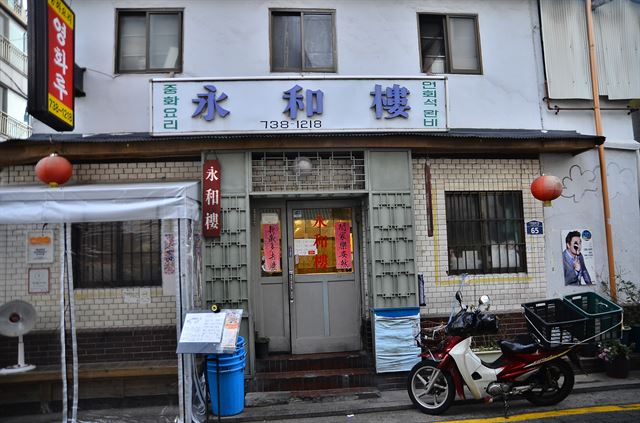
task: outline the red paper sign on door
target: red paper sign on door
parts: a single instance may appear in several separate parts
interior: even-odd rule
[[[218,160],[205,160],[203,168],[202,213],[203,225],[203,237],[215,237],[220,236],[221,226],[220,216],[221,214],[221,168]]]
[[[336,269],[351,269],[352,267],[351,249],[350,238],[350,222],[335,222],[335,243],[336,265]]]
[[[281,259],[280,236],[280,228],[278,224],[262,224],[264,248],[264,271],[270,273],[277,272],[281,272]]]

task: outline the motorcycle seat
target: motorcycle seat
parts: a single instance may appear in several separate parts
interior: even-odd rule
[[[530,354],[536,352],[538,348],[537,343],[525,344],[503,340],[498,342],[500,347],[503,354]]]

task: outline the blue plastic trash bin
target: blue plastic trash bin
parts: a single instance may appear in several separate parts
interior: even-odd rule
[[[218,386],[216,373],[219,373],[220,403],[220,416],[230,416],[238,414],[242,412],[244,408],[244,371],[246,363],[246,352],[244,348],[244,337],[238,336],[235,353],[229,354],[211,354],[207,356],[207,363],[208,381],[211,405],[211,409],[214,414],[218,416]],[[219,360],[216,364],[216,356]]]

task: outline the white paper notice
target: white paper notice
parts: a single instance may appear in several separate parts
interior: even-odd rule
[[[294,239],[294,254],[300,256],[313,256],[317,255],[317,248],[315,244],[315,239]]]
[[[151,302],[151,297],[150,288],[146,287],[144,288],[140,288],[139,297],[139,303],[142,304],[150,304]]]
[[[219,343],[221,340],[226,314],[224,311],[219,313],[187,313],[179,342],[184,343],[194,342],[201,343]]]
[[[139,303],[139,294],[138,289],[134,288],[126,288],[122,290],[123,298],[123,302],[126,304],[135,304]]]

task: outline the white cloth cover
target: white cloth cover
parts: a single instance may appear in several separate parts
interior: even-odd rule
[[[184,218],[194,220],[199,219],[199,182],[185,181],[184,182],[77,185],[64,186],[57,188],[50,188],[46,186],[8,186],[0,187],[0,224],[83,222],[98,222],[155,219],[177,219]]]

